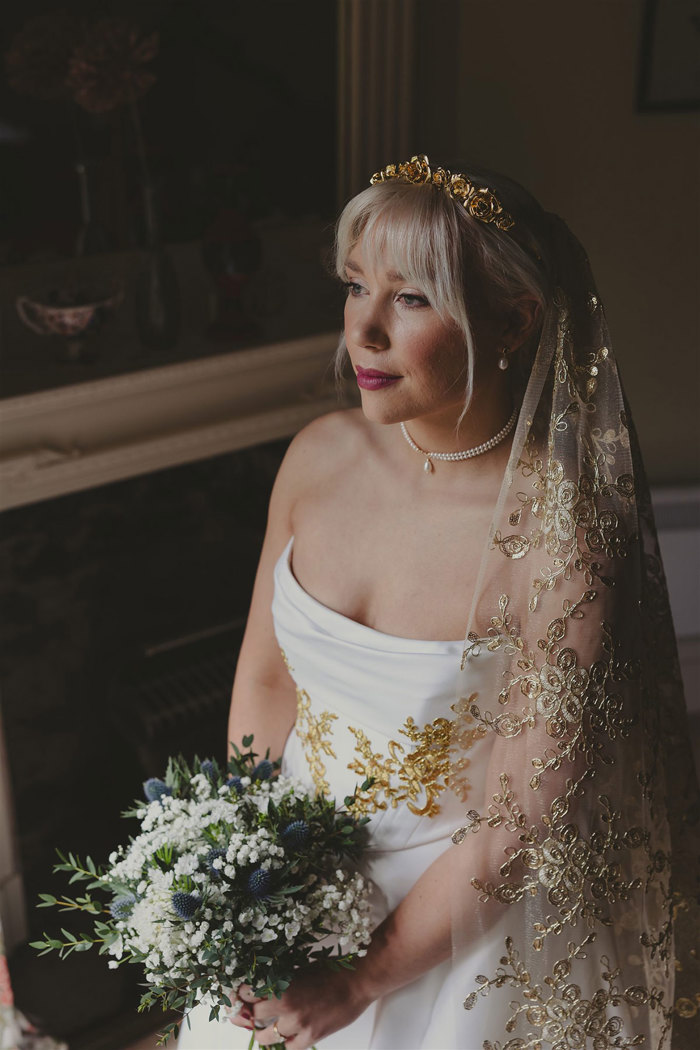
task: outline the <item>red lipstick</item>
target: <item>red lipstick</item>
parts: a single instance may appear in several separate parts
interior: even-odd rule
[[[382,372],[374,369],[365,369],[358,367],[356,374],[358,386],[363,389],[372,390],[380,389],[390,385],[400,379],[401,376]]]

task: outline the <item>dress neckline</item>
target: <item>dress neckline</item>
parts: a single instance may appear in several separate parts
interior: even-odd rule
[[[389,648],[406,652],[424,652],[461,653],[464,643],[464,639],[452,640],[430,640],[410,638],[386,633],[361,623],[325,605],[306,591],[295,576],[291,563],[294,538],[292,535],[278,561],[275,572],[277,582],[293,592],[294,600],[308,616],[321,626],[332,627],[331,633],[339,635],[347,640],[380,648]]]

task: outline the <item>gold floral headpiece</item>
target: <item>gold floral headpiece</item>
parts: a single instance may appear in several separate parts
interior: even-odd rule
[[[440,167],[431,169],[428,157],[424,154],[411,156],[410,161],[397,164],[390,164],[373,175],[370,181],[371,185],[396,179],[416,184],[429,184],[444,188],[455,201],[460,204],[475,218],[487,224],[492,223],[500,230],[509,230],[515,225],[514,220],[510,214],[504,210],[495,193],[486,187],[476,187],[466,175],[459,173],[452,173],[447,169]]]

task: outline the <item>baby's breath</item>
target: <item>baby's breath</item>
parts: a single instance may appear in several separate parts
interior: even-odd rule
[[[99,944],[112,969],[125,962],[142,964],[147,985],[140,1008],[155,1005],[187,1012],[200,1002],[215,1011],[230,1010],[239,985],[249,983],[262,995],[282,994],[298,969],[314,960],[345,964],[365,953],[370,937],[369,886],[355,868],[363,847],[366,822],[324,797],[310,796],[300,780],[269,774],[279,766],[249,752],[236,752],[226,771],[208,759],[189,768],[182,758],[171,759],[165,779],[151,778],[145,785],[146,799],[126,815],[138,818],[141,831],[129,843],[114,850],[104,871],[69,854],[56,868],[73,873],[72,881],[89,880],[87,896],[73,901],[44,894],[42,906],[56,905],[65,910],[86,910],[95,916],[95,936],[62,940],[48,937],[33,944],[43,952],[59,949],[61,956]],[[103,910],[88,891],[106,893],[108,908]],[[177,1031],[177,1025],[168,1025],[163,1038]]]

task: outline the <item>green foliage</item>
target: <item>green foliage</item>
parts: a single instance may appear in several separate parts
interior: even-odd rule
[[[242,737],[242,745],[245,750],[241,751],[234,742],[230,742],[231,754],[228,761],[227,768],[228,775],[235,776],[249,776],[262,757],[270,761],[270,750],[266,749],[265,755],[261,756],[251,749],[254,738],[252,734]],[[277,772],[281,767],[281,758],[272,761],[273,770]]]
[[[44,931],[43,935],[44,940],[30,942],[30,946],[38,951],[41,956],[53,951],[58,951],[61,959],[65,958],[74,951],[83,952],[89,950],[95,944],[104,944],[104,939],[100,937],[77,937],[69,931],[63,928],[60,931],[64,939],[49,937]]]
[[[109,914],[107,910],[103,908],[101,903],[92,899],[88,893],[83,897],[78,897],[74,899],[66,897],[57,898],[51,894],[43,894],[39,894],[41,903],[36,906],[39,908],[56,906],[62,911],[67,911],[82,910],[94,915],[105,913]]]
[[[198,879],[181,874],[171,880],[172,891],[199,895],[206,909],[214,887],[225,890],[226,917],[234,918],[234,928],[224,936],[221,931],[221,913],[216,914],[197,953],[197,961],[185,979],[157,973],[158,982],[147,984],[139,1002],[139,1012],[157,1005],[164,1011],[189,1012],[232,962],[261,996],[282,997],[298,965],[313,961],[335,969],[352,968],[354,956],[318,942],[328,935],[323,916],[304,928],[297,943],[276,942],[268,954],[256,942],[249,942],[234,917],[242,910],[254,907],[257,914],[272,913],[291,898],[300,898],[346,863],[352,868],[366,846],[368,818],[353,814],[356,793],[345,798],[345,809],[337,808],[334,800],[321,796],[296,797],[292,791],[260,810],[254,799],[229,784],[229,777],[251,778],[250,792],[263,790],[253,774],[262,757],[252,749],[253,735],[243,737],[241,749],[231,744],[231,756],[224,768],[213,760],[187,762],[182,755],[170,757],[164,779],[174,799],[197,801],[201,778],[192,785],[193,776],[205,775],[213,794],[234,803],[236,816],[232,823],[219,818],[197,832],[208,848],[198,858]],[[56,951],[61,958],[96,947],[104,955],[122,936],[133,902],[138,903],[140,881],[151,879],[156,871],[171,872],[179,860],[178,849],[169,842],[145,856],[142,872],[132,880],[119,879],[90,859],[59,851],[54,871],[69,874],[68,883],[86,883],[82,896],[40,894],[39,908],[55,907],[62,913],[86,912],[93,919],[93,933],[77,935],[64,928],[57,937],[45,933],[30,945],[42,955]],[[264,897],[253,897],[247,881],[257,865],[237,865],[234,876],[211,867],[210,850],[225,852],[233,830],[267,828],[273,841],[284,846],[283,864],[273,869],[270,888]],[[129,947],[126,935],[118,964],[145,964],[147,955]],[[291,844],[283,838],[285,830],[294,822],[304,822],[309,835]],[[167,805],[167,800],[148,803],[138,799],[124,817],[145,816],[145,807]],[[179,1033],[179,1023],[169,1023],[162,1031],[160,1045]],[[211,1013],[212,1020],[232,1001],[222,992]],[[174,925],[185,921],[174,912],[166,920]],[[274,775],[281,767],[281,759],[271,762]],[[372,781],[366,781],[357,791],[367,791]],[[116,852],[120,859],[128,851],[122,848]]]

